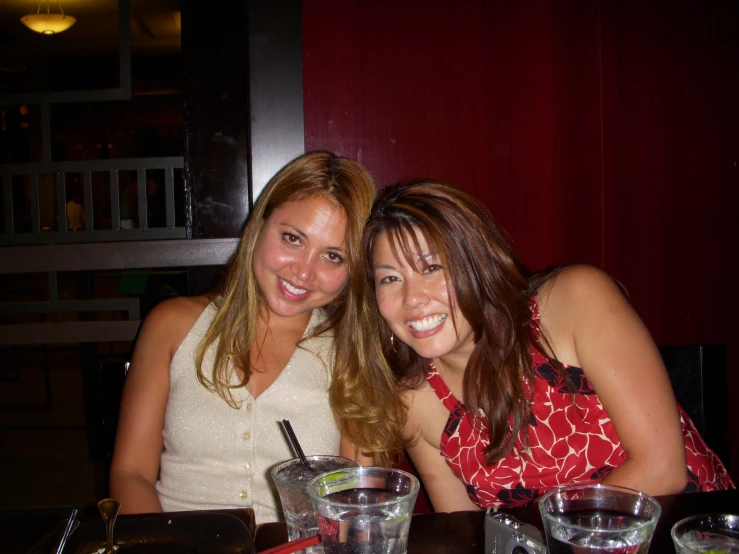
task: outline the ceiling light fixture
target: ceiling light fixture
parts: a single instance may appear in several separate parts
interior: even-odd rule
[[[35,11],[25,16],[21,17],[21,21],[25,26],[34,31],[42,34],[49,35],[60,33],[70,28],[77,21],[74,17],[64,14],[59,0],[56,2],[60,13],[51,13],[50,5],[50,1],[46,0],[46,13],[40,11],[44,1],[40,0],[34,3]]]

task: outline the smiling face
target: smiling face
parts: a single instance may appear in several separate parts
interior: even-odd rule
[[[346,257],[346,234],[347,220],[343,209],[331,203],[324,196],[314,196],[306,199],[287,202],[276,208],[265,221],[255,247],[252,264],[258,285],[272,314],[285,318],[302,317],[308,320],[313,309],[324,307],[338,297],[348,280],[348,271]]]
[[[409,346],[421,357],[432,359],[442,359],[447,366],[464,369],[474,348],[474,335],[470,325],[456,306],[447,282],[447,275],[438,252],[432,252],[422,234],[416,234],[421,251],[414,255],[414,267],[402,257],[399,261],[393,253],[388,233],[382,233],[375,241],[373,251],[374,282],[379,311],[397,337]]]

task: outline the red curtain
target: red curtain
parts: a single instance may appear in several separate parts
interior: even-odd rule
[[[306,149],[327,148],[362,161],[373,173],[381,187],[409,177],[434,176],[460,184],[482,199],[510,234],[521,257],[533,270],[555,262],[584,261],[603,267],[626,286],[632,302],[660,344],[720,343],[727,345],[729,393],[739,393],[739,344],[734,316],[739,306],[733,288],[739,178],[739,32],[739,2],[647,1],[628,0],[505,2],[500,0],[347,2],[343,0],[313,0],[303,3],[304,80]],[[733,476],[739,476],[739,429],[732,429]],[[739,405],[730,406],[732,421],[739,421]]]

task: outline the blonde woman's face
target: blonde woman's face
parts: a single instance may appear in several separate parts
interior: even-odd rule
[[[346,241],[347,220],[343,209],[336,206],[323,197],[319,196],[286,203],[275,209],[264,223],[254,251],[253,268],[257,282],[271,312],[279,317],[310,317],[312,310],[325,306],[338,297],[348,280]]]

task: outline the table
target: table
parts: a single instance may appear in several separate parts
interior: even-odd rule
[[[423,514],[412,516],[408,554],[484,554],[484,511]],[[657,497],[663,510],[650,549],[651,554],[674,554],[670,533],[671,526],[684,517],[700,513],[719,512],[739,514],[739,490]],[[26,554],[39,539],[56,528],[57,522],[69,514],[71,507],[23,509],[0,508],[0,551],[4,554]],[[286,541],[286,531],[284,523],[270,523],[257,526],[255,542],[257,552]],[[541,522],[536,505],[508,510],[505,511],[523,521],[541,527]],[[97,508],[83,508],[81,515],[82,519],[99,518]],[[223,510],[239,516],[244,510]]]
[[[408,554],[484,554],[484,511],[471,512],[441,513],[414,515],[411,524]],[[739,514],[739,490],[731,490],[703,493],[696,493],[657,497],[663,511],[659,521],[649,550],[650,554],[674,554],[674,548],[670,534],[671,527],[681,519],[690,515],[702,513],[718,512]],[[287,540],[284,523],[271,523],[258,526],[255,541],[257,552]],[[524,522],[533,524],[541,529],[542,527],[537,505],[530,505],[526,507],[504,510]]]

